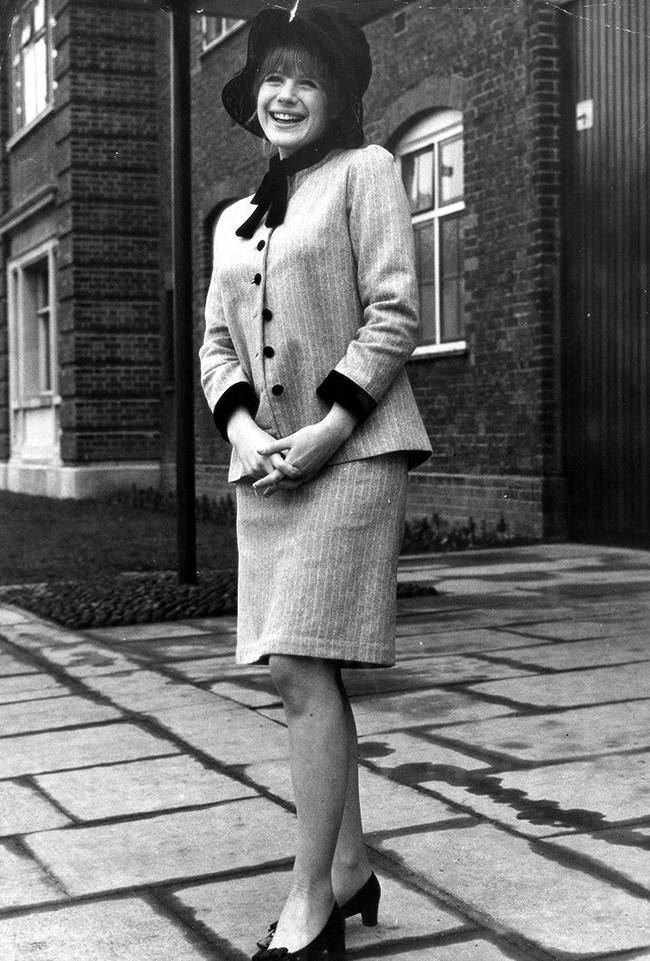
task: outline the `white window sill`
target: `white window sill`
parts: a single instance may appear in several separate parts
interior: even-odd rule
[[[36,409],[51,408],[60,404],[61,400],[60,396],[54,396],[50,394],[44,394],[40,396],[24,398],[20,401],[11,403],[13,411],[20,410],[31,410]]]
[[[13,134],[6,143],[6,151],[10,152],[12,148],[16,146],[21,140],[27,136],[53,113],[53,105],[50,104],[28,124],[22,127]]]
[[[442,344],[433,344],[423,345],[416,348],[411,356],[410,360],[415,360],[430,359],[434,357],[445,357],[462,355],[467,353],[467,345],[466,341],[459,341]]]

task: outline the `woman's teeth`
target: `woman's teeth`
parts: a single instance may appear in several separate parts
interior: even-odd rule
[[[276,121],[284,123],[296,123],[300,122],[304,118],[297,116],[281,113],[272,113],[272,118]]]

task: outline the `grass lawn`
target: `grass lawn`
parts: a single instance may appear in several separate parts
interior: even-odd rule
[[[0,491],[0,529],[3,549],[0,553],[0,601],[20,606],[38,615],[74,630],[97,627],[222,615],[236,611],[236,538],[233,524],[202,520],[197,523],[197,584],[180,584],[177,577],[176,516],[119,502],[59,500]],[[397,592],[403,597],[436,592],[434,586],[401,584]],[[431,539],[432,530],[423,531]]]
[[[0,581],[1,585],[68,579],[90,580],[133,571],[176,571],[176,518],[170,515],[120,504],[98,501],[59,500],[0,491],[0,529],[3,548],[0,552]],[[197,564],[199,571],[232,569],[237,561],[234,528],[201,520],[197,525]]]

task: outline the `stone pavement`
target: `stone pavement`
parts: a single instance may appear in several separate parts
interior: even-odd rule
[[[361,737],[362,791],[369,846],[384,888],[379,927],[367,930],[354,918],[347,925],[350,959],[394,958],[400,961],[542,961],[546,959],[650,959],[650,553],[571,545],[550,545],[402,561],[401,579],[435,581],[439,594],[400,601],[398,665],[394,670],[348,672]],[[288,882],[294,822],[282,712],[265,669],[233,666],[234,618],[224,618],[70,633],[5,605],[0,616],[0,961],[242,961],[279,910]]]

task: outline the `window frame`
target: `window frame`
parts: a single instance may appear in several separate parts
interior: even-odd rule
[[[12,411],[57,406],[61,400],[58,390],[58,335],[56,289],[56,240],[51,239],[33,250],[9,262],[7,268],[9,331],[9,345],[10,403]],[[39,321],[35,339],[39,342],[38,361],[38,381],[45,379],[50,383],[48,387],[39,387],[37,391],[30,391],[25,387],[26,373],[25,363],[26,323],[25,309],[26,293],[26,274],[40,263],[47,263],[47,304],[35,311],[36,316],[41,317],[47,314],[48,322],[49,362],[45,368],[40,346],[42,342],[41,325]]]
[[[52,35],[53,23],[50,0],[42,0],[44,9],[42,26],[32,32],[27,42],[23,43],[21,32],[22,19],[28,10],[30,15],[40,0],[28,0],[20,5],[12,20],[11,29],[11,93],[10,97],[11,137],[7,147],[39,123],[52,110],[54,93],[56,87],[53,64],[56,54],[53,44]],[[33,50],[43,39],[45,43],[45,103],[27,121],[25,71],[26,51]]]
[[[203,14],[201,17],[201,32],[202,54],[206,53],[222,43],[245,26],[247,21],[231,17]],[[206,41],[208,19],[221,20],[221,30],[216,36],[211,39]],[[225,26],[225,22],[229,20],[236,21],[229,26]]]
[[[440,269],[441,249],[441,234],[440,225],[446,218],[460,214],[466,210],[464,198],[439,204],[440,187],[439,180],[440,167],[439,154],[441,146],[460,137],[464,146],[464,128],[462,112],[452,109],[443,109],[432,112],[409,128],[398,142],[394,151],[403,177],[403,158],[433,147],[434,194],[433,207],[411,214],[413,226],[429,222],[437,224],[434,234],[434,265],[435,341],[418,344],[412,355],[412,359],[442,355],[447,356],[467,352],[466,338],[445,342],[441,342],[441,273]]]

